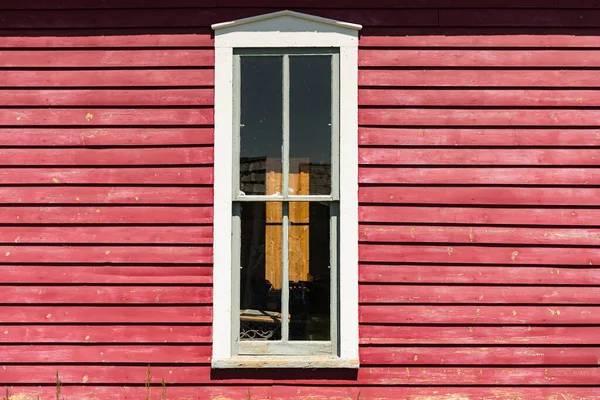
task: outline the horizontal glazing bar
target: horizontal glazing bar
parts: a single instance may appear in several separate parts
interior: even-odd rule
[[[239,195],[233,199],[233,201],[246,202],[312,202],[310,201],[319,202],[331,202],[336,201],[332,196],[320,195],[288,196],[289,197],[270,195],[272,196],[252,195]]]

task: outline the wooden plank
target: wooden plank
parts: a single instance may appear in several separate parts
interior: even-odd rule
[[[600,229],[537,228],[494,227],[444,226],[368,225],[362,225],[359,232],[359,240],[366,242],[429,243],[451,243],[508,244],[559,245],[600,246]],[[0,238],[4,237],[0,233]]]
[[[2,313],[1,322],[5,324],[102,324],[125,324],[136,323],[169,324],[174,323],[187,324],[210,323],[212,319],[211,306],[199,306],[173,307],[172,305],[147,307],[143,306],[68,306],[64,305],[40,306],[0,306]],[[83,343],[102,342],[119,342],[117,335],[112,339],[108,333],[114,329],[119,336],[119,326],[106,327],[97,331],[95,326],[68,327],[74,332],[70,333],[67,329],[60,329],[55,332],[52,331],[59,326],[46,327],[18,326],[2,326],[0,330],[3,334],[0,343],[21,342],[55,342],[57,336],[59,342],[79,342]],[[162,336],[157,342],[165,341],[164,334],[168,332],[176,332],[175,326],[171,328],[157,330],[156,336]],[[192,329],[186,329],[189,335],[182,341],[195,342]],[[146,332],[146,342],[153,336],[149,332],[149,327],[145,327],[141,332]],[[127,342],[135,340],[135,332],[132,338],[120,341]],[[88,336],[98,335],[92,340],[84,338]],[[44,331],[48,338],[43,337]]]
[[[203,69],[146,69],[132,70],[124,69],[120,70],[116,69],[72,70],[0,70],[0,79],[3,87],[46,87],[65,88],[72,87],[99,88],[108,86],[113,87],[152,87],[156,86],[167,87],[210,86],[214,85],[214,71],[211,67]],[[127,64],[117,66],[123,68],[127,67]],[[139,36],[132,36],[139,39]]]
[[[213,89],[157,89],[148,90],[124,89],[97,90],[79,89],[54,89],[48,90],[44,89],[26,90],[0,90],[0,107],[5,106],[104,106],[112,107],[121,106],[212,106],[214,102],[214,94]]]
[[[24,36],[15,35],[15,31],[0,29],[0,48],[14,49],[19,48],[93,48],[98,47],[102,48],[161,47],[214,47],[214,42],[209,27],[203,30],[196,28],[178,28],[147,30],[144,35],[136,34],[140,30],[132,29],[130,34],[127,34],[127,29],[111,30],[95,30],[95,35],[86,35],[86,30],[70,30],[69,35],[59,36],[62,31],[37,29],[34,36]]]
[[[477,129],[469,128],[396,128],[374,127],[360,127],[359,132],[359,145],[418,146],[548,146],[597,146],[600,142],[600,132],[596,129],[566,129],[496,128]]]
[[[6,109],[0,109],[0,125],[19,126],[70,125],[96,126],[111,125],[213,125],[213,108],[145,109],[136,108],[122,109],[55,109],[51,108],[45,109]]]
[[[600,65],[600,55],[594,50],[532,50],[528,51],[514,50],[429,50],[415,50],[411,49],[405,50],[396,49],[384,51],[379,50],[363,49],[359,54],[359,66],[364,67],[473,67],[481,68],[486,67],[596,67]]]
[[[368,203],[429,204],[463,204],[518,205],[593,206],[600,204],[600,193],[599,189],[577,188],[529,188],[497,187],[479,187],[475,190],[468,187],[363,187],[359,192],[359,201]]]
[[[498,345],[513,345],[517,346],[530,345],[544,345],[548,346],[561,345],[600,345],[600,327],[540,326],[401,326],[386,327],[375,325],[361,325],[360,330],[361,344],[367,345],[371,344],[386,345],[402,344],[423,346],[430,345],[444,345],[448,346],[465,345],[493,346]]]
[[[105,68],[110,67],[122,68],[127,67],[187,67],[214,66],[214,51],[210,49],[195,49],[175,50],[169,49],[137,50],[88,50],[74,49],[72,50],[39,50],[33,52],[29,50],[0,50],[0,57],[3,61],[2,67],[22,68],[95,67]],[[52,18],[48,13],[44,11],[44,18]]]
[[[466,324],[470,326],[482,324],[507,325],[561,325],[584,324],[597,324],[600,319],[600,311],[598,307],[580,306],[557,306],[549,307],[541,305],[536,307],[528,306],[488,306],[480,305],[474,306],[452,305],[448,306],[428,305],[424,306],[410,305],[395,306],[391,305],[363,305],[359,314],[360,323],[381,324],[419,324],[423,325],[436,324]],[[385,326],[380,328],[392,331],[400,326]]]
[[[24,244],[28,243],[49,244],[101,243],[142,244],[212,244],[212,226],[118,226],[104,227],[100,226],[88,227],[75,227],[71,226],[65,227],[31,227],[7,226],[0,229],[0,243],[17,243]]]
[[[480,246],[432,245],[385,245],[363,244],[359,246],[359,257],[362,262],[379,262],[436,263],[502,264],[576,265],[587,266],[600,264],[600,248],[573,248],[539,247],[522,247],[516,246],[502,247]]]
[[[69,207],[53,206],[49,207],[44,205],[35,207],[20,206],[16,207],[0,207],[0,223],[5,224],[116,224],[210,224],[213,220],[213,207],[203,206],[197,207],[193,205],[185,207],[163,207],[159,206],[149,207],[144,206],[96,207],[73,206]]]
[[[426,126],[571,126],[575,127],[590,126],[596,126],[600,117],[600,111],[582,109],[578,110],[568,109],[561,110],[533,109],[526,110],[520,109],[364,109],[359,112],[359,121],[360,125],[379,126],[395,126],[399,125]]]
[[[472,284],[483,285],[487,284],[550,285],[600,285],[600,270],[592,265],[588,268],[559,266],[536,266],[518,267],[505,265],[497,266],[458,266],[408,265],[369,265],[360,265],[360,282],[371,283],[386,283],[451,284]]]
[[[528,365],[597,365],[600,354],[599,348],[566,347],[434,347],[362,347],[360,353],[361,365],[403,365],[407,366],[436,365],[470,366],[491,365],[510,365],[522,367]]]
[[[489,27],[493,26],[530,27],[578,27],[597,26],[600,19],[600,10],[567,10],[549,9],[521,10],[515,13],[514,11],[505,9],[480,9],[458,10],[446,10],[440,10],[439,21],[439,26],[484,26]]]
[[[76,149],[0,149],[0,166],[55,165],[70,165],[74,166],[95,165],[101,166],[110,165],[155,165],[206,164],[211,164],[213,160],[213,147],[188,147],[184,148],[144,148],[130,149],[126,148]],[[51,177],[46,183],[60,183],[60,177]],[[181,179],[175,179],[171,183],[176,184]],[[95,181],[87,181],[91,183]]]
[[[52,183],[64,185],[69,184],[128,184],[132,185],[147,184],[172,184],[181,185],[200,184],[205,185],[213,183],[213,166],[204,167],[146,168],[26,168],[0,168],[0,177],[4,184],[47,184]],[[190,155],[197,156],[192,150]],[[138,151],[132,150],[133,154]]]
[[[471,168],[404,168],[400,167],[376,168],[360,167],[359,172],[359,182],[370,184],[459,184],[496,185],[500,184],[519,185],[600,185],[600,171],[594,168],[487,168],[483,167]],[[510,150],[499,150],[510,154]]]
[[[499,151],[491,151],[487,149],[462,149],[458,148],[448,149],[415,149],[393,148],[362,148],[359,152],[359,163],[369,165],[395,165],[399,164],[406,165],[525,165],[571,165],[575,166],[588,165],[596,166],[600,164],[599,152],[595,149],[506,149]]]
[[[0,146],[43,147],[66,146],[70,147],[97,146],[137,146],[190,145],[212,145],[214,141],[214,128],[193,128],[189,127],[171,128],[109,128],[105,127],[99,128],[56,128],[36,127],[34,128],[0,128]]]
[[[562,69],[550,70],[495,70],[491,73],[484,69],[460,70],[452,70],[450,74],[448,70],[440,69],[396,70],[392,69],[385,70],[374,69],[360,69],[359,74],[359,84],[365,86],[383,86],[434,87],[492,87],[513,88],[520,87],[539,88],[546,87],[569,88],[579,87],[589,89],[600,87],[600,79],[594,71],[581,69],[567,70]]]
[[[125,363],[156,364],[174,362],[174,354],[177,354],[177,364],[191,363],[198,364],[206,364],[210,362],[211,347],[207,345],[173,345],[169,346],[153,345],[117,345],[107,346],[103,345],[93,346],[86,345],[82,346],[32,345],[20,346],[0,346],[0,363],[59,363],[63,364],[82,363],[107,364]]]
[[[161,1],[153,0],[145,2],[138,0],[119,1],[115,0],[102,1],[98,0],[87,0],[83,1],[71,0],[60,0],[56,1],[44,0],[24,0],[23,2],[2,4],[2,10],[20,9],[91,9],[114,8],[149,8],[216,7],[217,2],[213,0],[200,3],[194,0],[173,0],[167,4]],[[518,2],[514,0],[499,1],[495,0],[483,3],[472,0],[382,0],[375,3],[364,0],[359,0],[352,3],[353,8],[436,8],[440,7],[449,8],[470,8],[474,7],[487,8],[503,7],[520,8],[547,8],[548,6],[557,7],[556,1],[550,2],[542,0],[525,0]],[[346,2],[337,0],[322,4],[317,0],[262,0],[249,3],[239,0],[221,0],[217,3],[219,7],[250,7],[254,8],[263,7],[313,7],[334,8],[347,6]],[[596,4],[589,0],[585,1],[579,0],[574,2],[565,3],[562,7],[567,8],[587,8],[591,4]]]
[[[515,304],[547,305],[558,304],[595,304],[600,295],[600,287],[572,287],[550,286],[537,287],[489,286],[482,285],[476,286],[436,286],[406,285],[387,285],[383,291],[380,285],[361,285],[359,301],[363,303],[380,304],[390,303],[395,304],[498,304],[502,305]]]
[[[85,187],[53,186],[55,187],[0,187],[0,204],[79,204],[140,204],[144,205],[153,204],[171,204],[208,205],[212,204],[213,193],[212,188],[202,187],[171,187],[167,188],[151,187],[103,187],[99,186]]]
[[[28,322],[34,318],[37,325],[0,325],[0,343],[6,344],[13,343],[71,343],[75,344],[130,343],[136,344],[151,343],[211,343],[211,326],[207,323],[203,325],[192,325],[208,318],[204,316],[195,315],[193,309],[169,306],[160,308],[130,307],[107,307],[108,312],[113,312],[112,319],[110,314],[100,312],[105,308],[91,307],[37,307],[32,313],[33,307],[20,308],[29,312],[22,312],[21,318]],[[74,323],[95,323],[100,320],[110,324],[89,326],[79,325],[38,325],[46,322],[46,315],[52,312],[57,313],[61,312],[68,318],[67,314],[75,313]],[[164,325],[118,325],[136,321],[150,323],[156,321]],[[177,321],[191,325],[188,326],[167,325]],[[19,322],[19,316],[15,314],[14,319]]]
[[[153,284],[157,285],[170,284],[212,284],[212,267],[184,267],[137,266],[133,267],[125,266],[78,266],[74,265],[64,266],[43,266],[1,265],[0,270],[0,283],[5,284],[105,284]]]
[[[445,367],[416,367],[412,369],[401,367],[392,368],[375,367],[359,369],[356,383],[363,385],[430,385],[434,382],[452,382],[456,384],[471,385],[546,385],[550,386],[571,385],[590,385],[596,383],[600,375],[600,369],[595,368],[533,367],[514,368],[510,369],[498,367],[465,368]],[[126,384],[145,380],[148,366],[78,366],[66,365],[61,368],[61,381],[66,385],[87,383],[87,385],[102,384]],[[153,384],[160,385],[162,378],[169,384],[207,384],[211,382],[211,366],[153,366],[151,380]],[[56,372],[56,366],[28,366],[12,365],[7,367],[0,376],[0,383],[9,385],[14,384],[25,384],[52,383]],[[303,376],[317,378],[316,371],[307,371],[294,378],[274,378],[263,373],[257,373],[263,383],[292,384],[304,381]],[[319,380],[319,385],[334,386],[339,390],[339,386],[347,383],[347,379]],[[250,376],[246,378],[228,379],[229,384],[253,384],[257,379]]]
[[[145,304],[153,305],[176,304],[196,305],[212,303],[212,288],[208,286],[192,287],[185,286],[171,287],[129,286],[125,287],[113,286],[84,286],[80,287],[72,286],[0,286],[0,298],[11,299],[12,304],[23,304],[42,305],[46,303],[51,304],[80,304],[84,305],[93,304],[114,304],[118,305]]]
[[[183,364],[189,363],[200,364],[210,363],[211,346],[203,345],[188,346],[184,345],[166,346],[154,345],[84,346],[31,345],[23,346],[13,346],[0,346],[0,363],[59,363],[63,364],[80,363],[108,364],[123,363],[135,363],[156,364],[173,362],[173,354],[177,353],[177,364]]]
[[[484,30],[491,28],[486,27],[469,28],[462,26],[454,29],[445,27],[436,32],[432,28],[430,32],[423,32],[422,28],[393,27],[387,28],[368,28],[361,30],[360,46],[367,47],[450,47],[525,48],[529,47],[536,48],[582,48],[587,47],[598,48],[597,36],[590,32],[575,33],[570,28],[568,32],[548,32],[548,28],[544,29],[545,34],[534,34],[534,32],[515,32],[513,28],[495,29],[487,35]],[[484,7],[481,2],[479,7]],[[590,28],[583,28],[587,31]]]
[[[167,4],[159,0],[146,0],[142,1],[138,0],[69,0],[24,0],[18,3],[7,2],[0,5],[0,10],[15,10],[42,9],[46,10],[57,9],[108,9],[131,8],[135,9],[144,8],[160,8],[183,7],[217,7],[217,0],[206,0],[200,3],[196,1],[184,0],[172,0]]]
[[[199,263],[208,264],[212,262],[212,248],[208,246],[187,246],[183,247],[155,246],[147,246],[137,247],[120,245],[90,246],[38,246],[2,245],[0,249],[0,263],[7,263],[135,263],[139,264],[158,263],[174,264],[189,263]]]
[[[249,394],[259,400],[266,400],[279,397],[288,400],[346,400],[358,397],[364,399],[393,399],[401,389],[404,400],[422,400],[424,397],[431,400],[466,399],[478,399],[493,400],[516,399],[549,400],[556,396],[563,396],[558,398],[578,400],[599,400],[596,387],[512,387],[508,386],[486,387],[411,387],[405,386],[400,389],[394,386],[352,386],[348,383],[333,387],[328,387],[317,384],[300,386],[292,385],[283,385],[273,382],[273,384],[257,384],[217,386],[209,386],[201,383],[181,386],[167,384],[167,395],[169,399],[194,399],[199,391],[207,398],[216,399],[221,398],[242,399]],[[68,398],[84,399],[88,398],[109,399],[113,396],[117,398],[144,398],[147,394],[147,388],[134,386],[92,385],[79,384],[63,386],[60,391]],[[51,398],[56,395],[54,387],[44,386],[11,386],[9,391],[20,399],[33,400]],[[158,395],[162,389],[154,386],[151,390],[152,395]]]
[[[204,29],[214,23],[234,20],[282,10],[280,7],[260,8],[249,8],[244,3],[244,7],[224,8],[178,8],[162,9],[158,8],[130,9],[76,10],[9,10],[3,11],[3,29],[54,29],[143,28],[200,27]],[[344,8],[312,8],[306,9],[294,7],[296,11],[313,14],[318,16],[370,26],[438,26],[438,12],[434,9],[371,9],[367,8],[358,13],[354,9]]]
[[[364,106],[444,106],[467,107],[486,107],[490,106],[499,107],[595,107],[600,105],[600,91],[594,90],[574,90],[506,89],[499,90],[485,89],[471,90],[459,89],[455,90],[423,89],[360,89],[359,94],[359,105]],[[0,102],[3,95],[0,91]]]
[[[440,223],[488,225],[492,224],[513,225],[547,225],[558,226],[562,225],[583,226],[597,226],[600,219],[600,210],[594,209],[545,209],[525,208],[507,208],[427,207],[395,206],[359,206],[359,220],[364,222],[433,223]]]

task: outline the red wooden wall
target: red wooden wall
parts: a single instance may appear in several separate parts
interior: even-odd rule
[[[168,399],[600,399],[600,240],[600,28],[600,2],[593,0],[357,0],[353,1],[281,0],[2,0],[0,4],[0,386],[8,388],[13,400],[56,398],[54,380],[58,370],[66,399],[144,399],[147,366],[152,363],[152,398],[159,398],[161,377],[166,381]],[[360,298],[361,368],[356,376],[327,372],[211,373],[209,360],[211,339],[213,78],[211,23],[292,7],[300,11],[363,24],[360,55]]]

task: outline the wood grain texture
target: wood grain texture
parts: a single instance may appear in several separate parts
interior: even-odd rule
[[[459,146],[507,146],[511,147],[528,146],[544,147],[557,146],[563,147],[586,146],[597,146],[600,142],[600,130],[591,128],[587,129],[570,128],[561,129],[549,128],[545,129],[501,127],[471,128],[456,128],[446,127],[428,128],[376,127],[359,127],[359,144],[373,146]]]
[[[107,266],[103,265],[89,266],[80,266],[76,265],[62,266],[16,265],[1,265],[0,270],[0,284],[26,284],[30,285],[41,284],[64,284],[97,285],[101,284],[122,285],[148,284],[161,285],[203,285],[212,283],[212,268],[208,266],[194,266],[190,267],[176,266]]]
[[[489,89],[467,90],[441,90],[432,88],[427,90],[403,89],[390,90],[386,89],[360,89],[359,94],[359,106],[419,106],[488,107],[595,107],[600,105],[600,91],[594,90],[547,90],[527,89],[521,90],[511,89],[495,90]],[[175,102],[177,98],[175,94],[165,93],[166,100]],[[0,91],[0,102],[3,95]]]
[[[108,109],[58,109],[54,108],[34,109],[29,108],[15,109],[0,109],[0,125],[17,126],[75,125],[84,126],[125,125],[145,125],[149,126],[156,125],[213,125],[213,108],[152,109],[134,108],[122,109],[118,108]]]
[[[48,90],[44,89],[30,90],[0,90],[0,107],[7,106],[107,106],[111,107],[118,106],[213,106],[214,93],[212,89],[157,89],[148,90],[100,89],[96,90],[74,89],[58,89]]]
[[[404,366],[437,365],[475,366],[484,365],[510,365],[514,366],[535,365],[596,365],[600,354],[600,350],[596,348],[542,347],[444,347],[433,348],[413,347],[362,347],[361,352],[361,362],[365,365],[400,365]]]
[[[117,64],[118,69],[69,70],[54,70],[50,71],[38,70],[0,70],[0,78],[4,87],[31,88],[42,87],[59,88],[82,87],[88,89],[92,88],[113,87],[167,87],[212,86],[214,82],[214,70],[211,65],[203,69],[177,69],[165,67],[161,69],[126,69],[128,65]]]
[[[447,346],[458,345],[481,346],[510,345],[514,346],[533,345],[558,346],[567,345],[596,345],[600,344],[598,333],[600,332],[599,327],[553,326],[474,326],[470,323],[465,326],[397,326],[389,327],[373,324],[360,326],[361,336],[361,344],[366,345],[374,344],[381,345],[417,345],[424,349],[428,345],[442,345]]]
[[[360,259],[365,262],[370,262],[443,263],[496,264],[573,265],[587,266],[600,264],[600,247],[588,248],[582,247],[578,248],[540,247],[522,247],[513,245],[504,247],[489,246],[467,246],[451,244],[427,245],[371,244],[359,244]]]
[[[600,211],[596,209],[575,208],[557,208],[553,209],[535,208],[506,208],[444,207],[400,206],[390,204],[385,206],[375,206],[367,205],[359,207],[359,220],[366,222],[411,223],[437,223],[491,225],[547,225],[556,227],[561,225],[584,226],[598,226],[598,218],[600,218]]]
[[[208,264],[212,262],[212,249],[209,245],[199,246],[137,246],[118,245],[90,246],[46,246],[32,245],[28,246],[12,245],[2,245],[0,249],[0,263],[41,263],[45,262],[62,263],[133,263],[142,264],[155,263],[178,264]]]
[[[165,147],[179,145],[212,145],[214,141],[213,128],[199,128],[183,126],[179,128],[139,128],[135,127],[119,128],[108,127],[96,128],[48,128],[43,126],[39,127],[15,128],[0,128],[0,146],[7,147],[53,147],[57,146],[66,147],[111,146],[158,146]]]
[[[42,205],[57,204],[126,204],[161,205],[167,204],[212,205],[212,188],[206,187],[108,187],[97,186],[73,187],[56,185],[52,187],[0,187],[0,204],[38,204]]]
[[[191,167],[183,167],[179,166],[174,168],[162,167],[130,168],[106,168],[104,163],[102,168],[80,168],[76,167],[66,168],[0,168],[0,176],[5,184],[59,184],[63,185],[72,184],[87,184],[91,182],[98,184],[123,184],[135,185],[150,184],[155,185],[159,184],[200,185],[213,184],[213,166]],[[190,151],[187,161],[196,156],[202,157],[203,150],[196,148]],[[172,162],[176,161],[163,157],[157,157],[155,161],[162,162],[168,161]],[[67,155],[64,152],[58,152],[59,156]],[[135,154],[135,149],[129,152]],[[160,151],[166,155],[168,152]],[[212,158],[212,153],[207,156]],[[132,161],[129,165],[134,165]],[[134,159],[134,161],[142,161]]]
[[[163,306],[155,305],[151,307],[141,306],[103,306],[49,305],[29,305],[27,306],[0,306],[2,313],[2,323],[14,325],[0,328],[3,333],[2,342],[19,342],[25,340],[33,342],[52,342],[59,341],[89,343],[101,341],[106,342],[161,342],[168,338],[168,333],[174,332],[181,338],[181,333],[177,334],[178,330],[173,327],[169,328],[159,329],[153,334],[150,326],[146,327],[128,326],[120,330],[118,324],[189,324],[189,325],[212,322],[211,306],[199,306],[175,307],[168,305]],[[53,331],[56,326],[41,327],[37,329],[29,324],[108,324],[102,329],[96,330],[97,326],[79,326],[75,328],[71,326]],[[183,328],[178,332],[187,332],[182,341],[195,342],[192,328]],[[135,332],[142,331],[147,336],[135,338]],[[130,329],[132,336],[128,339],[124,339]],[[84,337],[98,335],[91,341]],[[17,326],[13,324],[23,324],[23,326]],[[111,337],[111,331],[115,336]]]
[[[511,205],[586,206],[595,206],[600,204],[600,191],[595,188],[546,188],[494,187],[480,187],[475,190],[469,187],[378,187],[363,187],[359,193],[359,201],[367,203],[415,204],[490,205]]]
[[[15,299],[14,303],[35,305],[50,304],[82,304],[86,305],[95,304],[101,305],[112,304],[126,305],[135,304],[147,304],[151,305],[174,304],[199,305],[212,303],[212,291],[210,287],[203,286],[199,287],[159,287],[137,286],[120,287],[106,286],[83,287],[65,286],[0,286],[0,297],[7,299]]]
[[[494,284],[515,285],[568,285],[591,286],[600,284],[600,270],[594,266],[585,267],[555,266],[551,265],[545,266],[521,266],[517,267],[510,265],[489,266],[481,265],[458,266],[450,265],[396,265],[374,264],[361,264],[359,282],[380,284],[387,283],[418,284],[466,284],[479,285]],[[509,290],[517,289],[508,287]]]
[[[155,226],[133,227],[129,226],[103,227],[36,227],[3,227],[0,236],[0,243],[15,243],[24,244],[28,243],[49,244],[74,244],[97,243],[136,244],[212,244],[212,226]]]
[[[131,206],[125,205],[117,207],[108,207],[104,206],[90,207],[77,205],[69,206],[54,206],[43,205],[39,206],[32,206],[0,207],[0,223],[16,225],[25,224],[133,224],[141,225],[150,224],[211,224],[213,220],[213,206],[198,206],[190,205],[186,207],[175,207],[155,205],[151,206]]]
[[[600,288],[592,287],[566,287],[546,286],[534,287],[488,286],[481,284],[477,286],[423,286],[418,285],[390,285],[383,290],[376,285],[361,285],[359,298],[362,303],[377,304],[495,304],[503,305],[516,304],[544,305],[549,304],[584,304],[594,305],[600,294]]]
[[[164,344],[175,343],[202,343],[211,344],[212,330],[208,322],[211,318],[207,307],[194,308],[154,307],[102,307],[109,313],[98,313],[99,307],[54,307],[19,307],[20,311],[4,307],[3,312],[8,312],[6,324],[27,322],[27,325],[0,325],[1,339],[0,343],[5,344],[21,343],[106,344],[130,343],[139,345],[146,343]],[[52,317],[54,312],[54,322],[62,322],[62,325],[45,325]],[[176,322],[188,324],[187,326],[169,325]],[[82,325],[80,324],[101,323],[105,325]],[[126,325],[132,322],[140,322],[140,325]],[[110,312],[114,313],[111,318]]]
[[[498,400],[523,398],[535,400],[544,400],[556,398],[556,396],[577,400],[596,400],[600,399],[596,388],[555,386],[549,387],[511,387],[503,386],[481,387],[418,387],[372,386],[341,384],[335,387],[319,386],[318,388],[302,385],[300,381],[295,385],[271,385],[271,381],[266,382],[263,378],[260,382],[225,386],[208,386],[203,384],[184,386],[168,385],[167,393],[170,399],[183,400],[202,400],[197,396],[199,391],[208,399],[229,398],[243,398],[249,392],[258,400],[269,400],[277,396],[291,400],[304,400],[308,398],[316,400],[344,400],[359,396],[368,400],[393,399],[400,389],[407,400],[420,400],[424,397],[434,400],[445,400],[449,398]],[[64,386],[61,390],[67,398],[100,398],[104,399],[133,398],[143,398],[147,393],[147,388],[130,386],[97,386],[82,384]],[[55,397],[55,388],[40,386],[11,386],[11,392],[27,400],[36,400],[38,395],[42,399]],[[151,388],[151,394],[158,394],[161,390],[156,386]]]
[[[558,306],[548,307],[542,304],[536,307],[528,306],[506,306],[502,305],[494,306],[479,305],[475,306],[451,305],[443,306],[433,305],[363,305],[359,314],[360,323],[378,324],[387,323],[393,325],[381,327],[383,331],[387,330],[391,331],[401,328],[398,324],[417,324],[421,325],[440,324],[461,324],[470,326],[483,324],[504,325],[560,325],[597,324],[600,319],[600,310],[593,306]]]
[[[558,111],[543,109],[524,110],[520,109],[426,109],[412,108],[408,109],[392,108],[386,109],[364,109],[359,114],[359,123],[368,126],[396,126],[400,125],[419,126],[531,126],[570,126],[574,127],[591,126],[596,126],[600,115],[600,110],[577,110],[567,109]]]
[[[152,50],[91,50],[75,49],[73,50],[39,50],[34,52],[26,50],[0,50],[0,56],[3,60],[2,67],[23,68],[94,67],[116,67],[120,68],[129,67],[180,67],[187,66],[191,67],[212,66],[214,62],[213,51],[209,49],[197,49],[175,50],[166,49]],[[64,14],[63,10],[59,14]]]
[[[408,50],[394,49],[385,51],[366,49],[359,53],[359,66],[365,67],[479,67],[561,67],[595,67],[600,65],[600,55],[592,50],[533,50],[529,51],[509,50],[436,50],[430,49],[420,50],[406,49]]]
[[[186,164],[213,164],[213,147],[201,147],[199,148],[154,148],[132,149],[123,148],[119,149],[0,149],[0,166],[38,166],[45,165],[100,166],[119,165],[123,166],[142,165],[152,165],[171,164],[175,165]],[[60,178],[54,177],[44,183],[60,183]],[[101,183],[93,180],[87,182]],[[176,179],[171,183],[177,183]]]
[[[485,167],[463,168],[442,167],[425,169],[397,167],[392,166],[387,168],[375,168],[363,167],[359,169],[359,182],[367,184],[431,184],[496,185],[596,185],[600,185],[600,171],[594,168],[489,168]],[[527,162],[526,156],[516,161]]]
[[[534,228],[500,227],[433,226],[426,226],[362,225],[359,232],[359,240],[366,242],[428,243],[485,244],[518,244],[545,245],[565,245],[596,246],[600,244],[600,229]]]
[[[383,149],[371,148],[364,148],[359,151],[359,163],[366,165],[387,165],[391,164],[410,165],[511,165],[528,165],[537,166],[570,165],[579,166],[586,165],[595,166],[600,165],[600,153],[594,148],[573,150],[567,149],[505,149],[501,151],[490,151],[486,149],[409,149],[387,148]]]

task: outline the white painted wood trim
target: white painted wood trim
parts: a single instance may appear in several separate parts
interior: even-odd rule
[[[232,325],[231,318],[232,304],[231,259],[232,227],[231,223],[232,205],[232,193],[233,79],[233,49],[253,47],[276,48],[297,48],[328,47],[339,48],[340,54],[340,232],[340,271],[339,275],[340,293],[340,321],[338,329],[339,334],[340,354],[336,357],[325,357],[320,364],[313,359],[303,360],[314,367],[358,368],[358,348],[359,339],[358,332],[358,33],[359,25],[348,24],[292,12],[281,12],[233,22],[213,25],[215,32],[215,87],[214,198],[213,337],[212,368],[233,368],[256,367],[256,361],[232,355]],[[295,362],[278,358],[266,363],[274,367],[300,367],[295,356]]]

